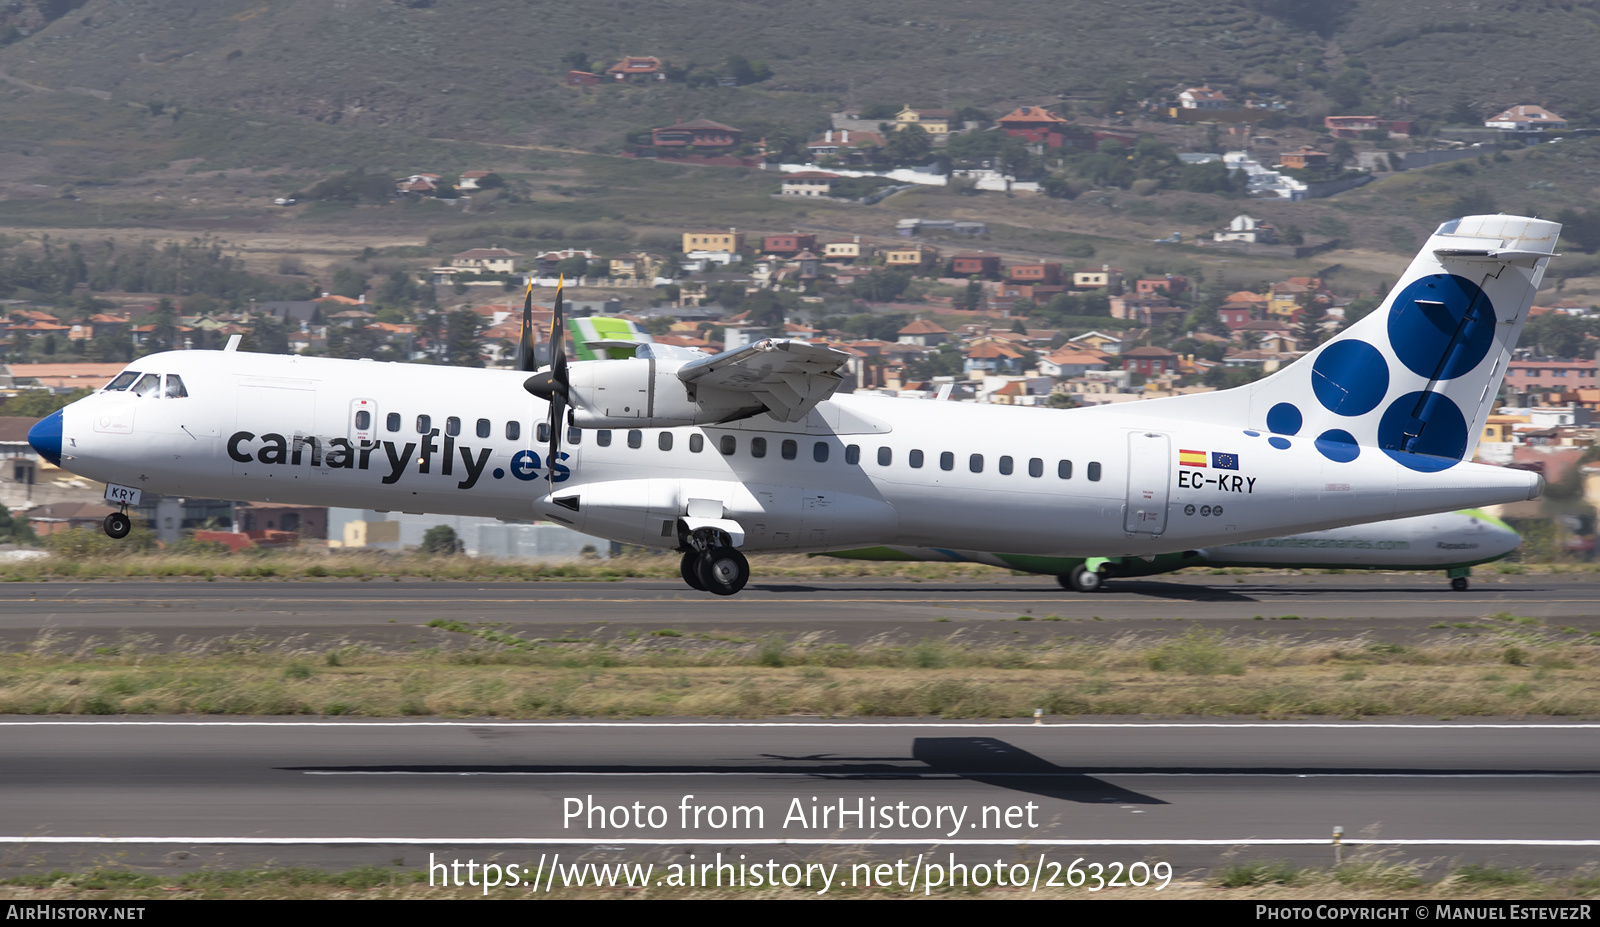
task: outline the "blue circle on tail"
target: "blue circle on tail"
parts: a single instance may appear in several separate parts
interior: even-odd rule
[[[1389,312],[1388,333],[1390,344],[1396,356],[1410,371],[1424,378],[1447,380],[1456,378],[1474,369],[1485,358],[1493,343],[1495,312],[1488,298],[1476,284],[1465,278],[1450,274],[1432,274],[1408,284],[1394,299]]]
[[[1460,409],[1451,399],[1438,393],[1416,391],[1402,396],[1393,401],[1384,412],[1378,427],[1377,441],[1383,452],[1407,468],[1421,472],[1437,472],[1458,464],[1465,454],[1468,437],[1467,425]]]
[[[1266,420],[1268,429],[1276,434],[1293,435],[1297,434],[1303,424],[1303,415],[1295,405],[1285,402],[1279,402],[1268,411]]]
[[[1315,439],[1314,443],[1317,450],[1327,458],[1333,461],[1343,463],[1355,460],[1360,455],[1360,449],[1355,439],[1348,431],[1333,429],[1324,432]]]
[[[1319,354],[1312,367],[1312,388],[1319,402],[1328,410],[1343,416],[1359,416],[1371,411],[1379,405],[1388,390],[1390,375],[1387,362],[1380,351],[1372,345],[1360,339],[1350,339],[1333,342]]]

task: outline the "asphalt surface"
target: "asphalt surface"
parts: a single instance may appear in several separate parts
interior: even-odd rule
[[[1060,857],[1107,861],[1165,860],[1182,869],[1211,866],[1238,853],[1328,865],[1333,827],[1343,826],[1348,847],[1424,860],[1500,860],[1569,869],[1600,857],[1600,724],[1095,724],[563,723],[109,720],[1,721],[0,872],[118,859],[148,866],[259,862],[427,864],[427,855],[515,859],[557,852],[576,858],[727,853],[795,860],[864,845],[880,856],[956,852],[958,859]],[[889,815],[866,821],[812,815],[841,805]]]
[[[43,636],[59,647],[131,640],[156,648],[243,635],[262,641],[290,641],[311,646],[350,642],[398,648],[460,643],[461,635],[425,627],[435,618],[494,624],[533,639],[595,640],[665,628],[751,638],[775,634],[846,643],[953,636],[974,642],[1181,632],[1188,622],[1253,633],[1281,633],[1310,638],[1371,635],[1380,639],[1463,633],[1461,627],[1500,613],[1534,617],[1551,626],[1600,631],[1600,575],[1479,575],[1468,592],[1454,592],[1436,574],[1312,574],[1259,573],[1235,576],[1200,574],[1111,582],[1106,592],[1083,594],[1062,591],[1051,577],[997,577],[992,583],[871,580],[754,583],[738,596],[723,598],[693,591],[675,581],[496,583],[405,581],[198,582],[194,581],[0,583],[0,648],[35,646]]]

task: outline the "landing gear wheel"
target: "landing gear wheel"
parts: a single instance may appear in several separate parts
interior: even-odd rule
[[[1468,579],[1464,577],[1457,577],[1452,579],[1450,584],[1453,591],[1463,592],[1468,590],[1470,584]]]
[[[103,524],[104,532],[113,539],[121,539],[127,536],[131,530],[131,519],[123,512],[113,512],[106,517]]]
[[[701,591],[706,591],[706,586],[701,582],[698,571],[701,552],[694,550],[683,553],[680,565],[680,571],[682,578],[691,588]]]
[[[1082,564],[1074,567],[1067,576],[1058,576],[1058,581],[1064,588],[1081,593],[1087,593],[1099,591],[1103,588],[1104,579],[1101,573],[1089,571]]]
[[[736,594],[746,585],[750,575],[749,565],[745,557],[735,548],[715,545],[698,555],[698,578],[702,584],[701,588],[718,595],[729,596]]]

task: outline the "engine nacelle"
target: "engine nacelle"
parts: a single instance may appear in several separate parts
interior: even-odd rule
[[[711,388],[699,388],[678,378],[677,373],[684,362],[637,358],[578,361],[568,365],[569,393],[573,423],[580,428],[646,428],[712,424],[736,420],[764,410],[764,406],[751,393]]]

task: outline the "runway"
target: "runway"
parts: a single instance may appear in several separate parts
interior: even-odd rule
[[[692,591],[675,581],[495,583],[407,581],[164,581],[0,583],[0,647],[29,646],[45,634],[60,641],[111,640],[133,636],[154,647],[248,633],[267,640],[293,638],[315,645],[337,641],[399,648],[448,644],[460,636],[425,627],[436,618],[492,623],[527,637],[600,640],[635,630],[671,629],[737,636],[798,635],[842,643],[962,635],[969,640],[1039,640],[1129,633],[1181,633],[1185,622],[1251,633],[1284,633],[1311,638],[1355,636],[1406,638],[1431,631],[1429,625],[1471,623],[1502,613],[1532,617],[1546,624],[1600,632],[1600,574],[1480,575],[1467,593],[1452,592],[1436,574],[1256,574],[1215,576],[1199,574],[1111,582],[1106,593],[1080,594],[1062,591],[1050,577],[996,575],[994,582],[916,582],[873,578],[804,582],[755,582],[737,597],[721,598]]]
[[[278,862],[324,865],[426,861],[426,853],[518,859],[543,852],[669,857],[720,852],[799,860],[858,846],[882,856],[935,852],[985,859],[1044,853],[1067,858],[1166,861],[1179,868],[1207,868],[1231,853],[1327,865],[1333,827],[1343,826],[1347,848],[1389,849],[1403,859],[1490,860],[1565,869],[1600,859],[1600,723],[1141,723],[1038,726],[1028,724],[763,722],[737,723],[207,721],[149,720],[1,721],[0,870],[79,865],[114,856],[147,865]]]

